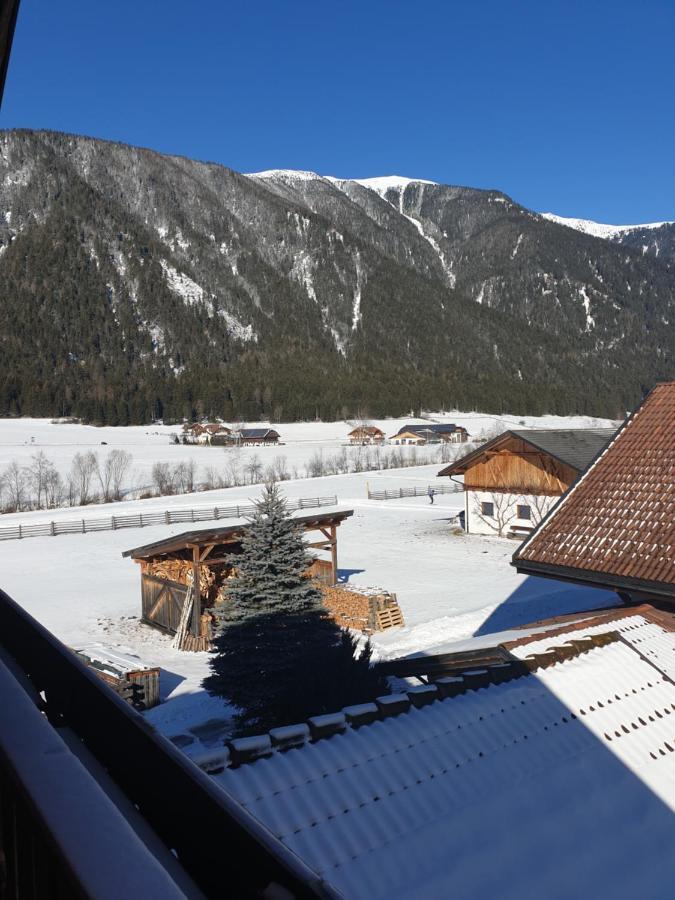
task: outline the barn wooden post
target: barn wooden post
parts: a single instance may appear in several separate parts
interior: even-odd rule
[[[198,545],[192,546],[193,599],[193,603],[191,627],[192,634],[196,637],[200,636],[201,613],[200,574],[200,554]]]

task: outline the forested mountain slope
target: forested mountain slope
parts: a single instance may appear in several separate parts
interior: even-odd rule
[[[223,167],[98,140],[48,132],[0,132],[0,415],[79,415],[96,422],[122,423],[198,415],[251,419],[401,414],[424,407],[622,415],[656,379],[672,377],[674,280],[672,253],[593,237],[532,213],[501,193],[391,178],[347,182],[294,171],[245,176]]]

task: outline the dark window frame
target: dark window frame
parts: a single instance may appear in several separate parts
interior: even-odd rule
[[[494,517],[494,502],[482,501],[481,504],[481,515],[490,517]]]
[[[532,517],[532,513],[531,506],[524,504],[518,504],[516,510],[518,519],[526,520],[530,521]],[[522,513],[525,512],[525,514]]]

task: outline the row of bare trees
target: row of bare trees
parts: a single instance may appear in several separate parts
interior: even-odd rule
[[[124,483],[132,461],[131,455],[124,450],[114,449],[101,459],[93,450],[75,454],[68,474],[64,478],[42,450],[32,455],[27,465],[21,465],[13,459],[0,474],[0,510],[5,513],[35,509],[52,509],[63,506],[78,506],[96,502],[109,502],[121,499]]]
[[[141,496],[160,496],[190,493],[194,491],[250,485],[268,481],[283,481],[450,462],[458,452],[458,448],[444,444],[431,448],[363,446],[341,447],[334,455],[316,451],[301,468],[290,466],[286,457],[280,454],[265,466],[258,454],[248,455],[237,449],[227,451],[224,468],[211,465],[198,472],[195,460],[187,459],[175,464],[159,461],[151,469],[151,485],[141,492]],[[0,474],[0,512],[11,512],[82,505],[122,500],[132,461],[131,455],[123,449],[113,449],[101,458],[95,451],[76,452],[66,477],[61,475],[51,460],[41,450],[34,454],[27,465],[21,465],[14,459]]]

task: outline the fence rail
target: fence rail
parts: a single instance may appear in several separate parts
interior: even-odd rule
[[[431,490],[435,494],[453,494],[461,491],[461,486],[452,484],[454,485],[436,485],[419,488],[415,487],[409,488],[401,488],[378,491],[371,491],[368,486],[368,499],[377,500],[387,500],[411,497],[427,496]]]
[[[215,506],[207,506],[192,508],[181,507],[170,510],[133,514],[126,514],[101,518],[65,519],[61,521],[0,527],[0,540],[10,540],[46,536],[114,530],[126,528],[139,528],[161,524],[192,523],[222,519],[244,517],[252,514],[256,507],[252,504],[242,504],[227,507]],[[338,505],[336,495],[287,501],[288,508],[292,511]]]

